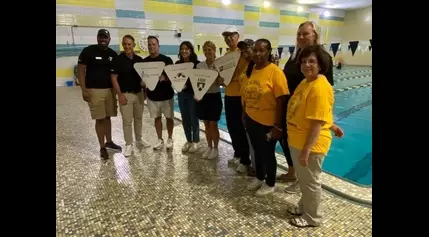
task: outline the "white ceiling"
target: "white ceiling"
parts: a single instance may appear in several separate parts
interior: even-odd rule
[[[362,8],[367,7],[372,5],[372,0],[275,0],[276,2],[294,4],[298,4],[317,7],[330,9],[349,10]]]

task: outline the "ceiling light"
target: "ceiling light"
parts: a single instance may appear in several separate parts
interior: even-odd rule
[[[297,0],[297,3],[300,4],[319,4],[324,2],[326,0]]]
[[[232,2],[229,0],[222,0],[222,2],[224,5],[228,5]]]
[[[302,12],[303,10],[304,9],[300,6],[298,6],[297,11],[298,12]]]
[[[263,3],[265,8],[266,8],[270,7],[271,3],[268,1],[264,1],[264,3]]]
[[[330,15],[331,14],[327,11],[325,11],[324,14],[325,17],[329,17]]]

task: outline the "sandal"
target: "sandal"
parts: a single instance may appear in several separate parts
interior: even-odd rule
[[[279,181],[288,182],[292,182],[297,180],[297,178],[293,176],[291,176],[287,173],[283,174],[282,174],[276,177],[276,180]]]
[[[290,214],[298,216],[302,215],[302,214],[299,209],[299,206],[288,206],[287,211]]]
[[[318,227],[315,225],[311,225],[305,220],[301,217],[296,217],[291,219],[290,219],[289,223],[295,226],[300,228],[311,227]]]

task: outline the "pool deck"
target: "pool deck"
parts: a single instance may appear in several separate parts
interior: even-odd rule
[[[359,203],[368,205],[372,205],[372,187],[366,187],[355,184],[342,179],[330,174],[323,172],[321,176],[323,188],[335,194]],[[282,153],[276,153],[277,160],[279,168],[285,171],[288,169],[286,159]],[[220,136],[223,141],[231,145],[231,139],[228,133],[220,129]],[[181,120],[181,114],[175,111],[174,115],[176,119]],[[204,132],[204,124],[200,121],[200,130]]]

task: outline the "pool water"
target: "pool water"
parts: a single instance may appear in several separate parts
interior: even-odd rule
[[[367,186],[372,185],[372,86],[361,87],[359,86],[372,82],[372,67],[355,67],[347,66],[340,70],[334,69],[335,93],[335,100],[334,109],[335,123],[339,125],[345,132],[345,136],[340,139],[334,137],[328,156],[325,158],[322,169],[326,172],[359,185]],[[224,131],[228,132],[226,125],[224,110],[223,110],[219,124],[219,128]],[[174,111],[180,112],[178,105],[177,96],[175,96]],[[276,151],[283,154],[281,147],[277,144]],[[222,97],[224,96],[222,90]]]

